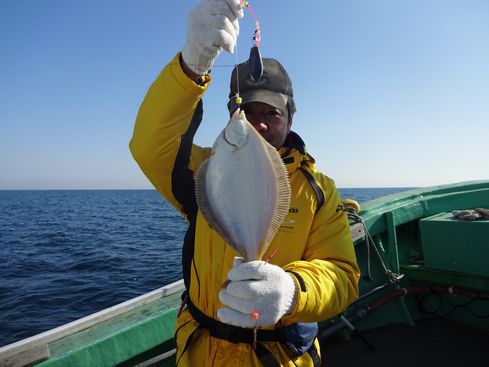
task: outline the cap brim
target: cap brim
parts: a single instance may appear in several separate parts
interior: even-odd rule
[[[251,90],[241,93],[240,96],[242,100],[241,105],[252,102],[260,102],[265,103],[279,109],[284,110],[286,109],[288,98],[286,95],[280,93],[274,92],[267,90]],[[238,104],[236,104],[235,99],[232,97],[228,104],[228,108],[230,113],[232,113],[238,108]]]

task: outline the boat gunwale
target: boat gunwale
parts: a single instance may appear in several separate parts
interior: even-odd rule
[[[49,347],[49,344],[102,323],[103,322],[135,310],[143,306],[145,306],[170,295],[183,291],[184,287],[183,278],[167,285],[126,301],[66,324],[62,325],[58,327],[22,340],[0,347],[0,361],[5,360],[14,356],[23,354],[30,350],[44,346]]]
[[[450,211],[456,209],[467,209],[457,207],[446,198],[460,198],[461,200],[468,201],[470,195],[477,199],[481,193],[488,193],[488,198],[487,203],[489,206],[489,180],[484,181],[471,181],[467,182],[414,189],[381,197],[367,202],[362,205],[362,209],[359,213],[372,236],[380,233],[386,231],[387,227],[385,216],[386,213],[392,213],[396,226],[432,215],[440,212],[440,208],[432,209],[430,204],[437,202],[443,203],[444,211]]]

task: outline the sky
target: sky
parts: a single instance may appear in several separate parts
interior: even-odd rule
[[[297,2],[266,0],[249,0],[262,28],[261,54],[280,60],[292,78],[297,109],[292,128],[303,138],[320,171],[334,179],[338,187],[420,187],[489,178],[489,2],[485,0],[340,0]],[[0,189],[148,189],[152,187],[130,155],[128,147],[138,109],[148,88],[161,70],[184,45],[189,11],[198,3],[194,0],[108,0],[104,1],[28,0],[1,0],[0,5]],[[244,11],[236,54],[222,53],[217,60],[212,83],[204,96],[204,118],[194,142],[209,147],[228,121],[226,105],[232,64],[247,60],[255,24],[249,11]]]

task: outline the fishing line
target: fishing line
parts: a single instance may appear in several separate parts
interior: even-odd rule
[[[258,81],[261,77],[263,73],[263,65],[261,55],[258,48],[261,40],[261,30],[260,23],[253,9],[247,0],[240,0],[241,7],[247,8],[252,16],[255,23],[255,30],[252,37],[253,41],[253,45],[250,51],[250,56],[248,61],[249,65],[250,75],[253,81]],[[235,98],[235,102],[238,106],[242,104],[242,99],[240,95],[239,84],[239,69],[240,68],[236,67],[236,81],[237,89]],[[239,65],[238,60],[238,46],[236,42],[235,51],[236,66]]]
[[[254,45],[259,48],[259,44],[261,40],[261,31],[260,24],[255,12],[254,11],[251,7],[248,1],[242,0],[240,0],[241,6],[247,8],[252,16],[255,22],[255,30],[253,35]]]
[[[238,64],[239,66],[238,55],[238,44],[236,41],[235,50],[235,58],[236,76],[236,80],[237,90],[235,99],[235,103],[239,106],[240,106],[242,102],[242,98],[240,96],[239,77],[239,69]]]

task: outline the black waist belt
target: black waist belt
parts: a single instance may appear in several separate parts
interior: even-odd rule
[[[252,329],[243,328],[225,324],[208,316],[203,313],[188,299],[187,302],[187,308],[192,316],[200,325],[202,327],[209,330],[211,336],[234,343],[245,343],[253,345],[254,341],[261,342],[266,342],[270,341],[279,342],[286,342],[285,338],[280,329],[270,330],[262,330],[260,329],[256,331],[256,340],[254,336],[254,330]]]
[[[206,315],[199,310],[190,300],[185,292],[183,298],[192,317],[199,323],[199,327],[191,335],[187,341],[182,356],[191,344],[195,332],[200,328],[208,329],[212,337],[222,339],[236,344],[241,343],[246,343],[252,345],[255,352],[262,363],[266,367],[279,367],[280,365],[271,352],[260,343],[262,342],[282,342],[296,357],[306,353],[310,354],[314,367],[321,367],[321,360],[314,344],[314,340],[317,334],[317,324],[313,327],[304,324],[293,324],[289,326],[272,330],[258,330],[243,328],[225,324]]]

